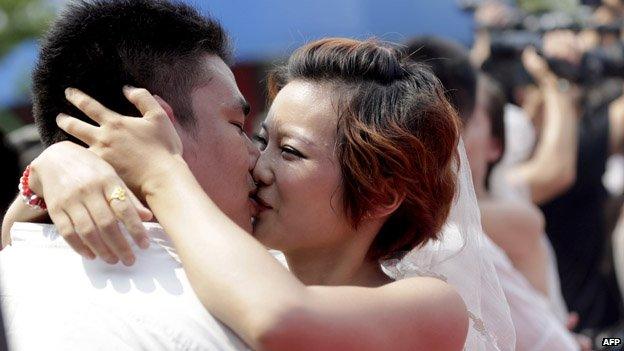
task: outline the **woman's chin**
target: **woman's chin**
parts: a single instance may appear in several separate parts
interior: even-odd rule
[[[252,236],[266,247],[271,249],[275,249],[275,243],[270,239],[272,238],[271,233],[271,229],[267,222],[263,220],[256,216],[253,221],[253,225]]]

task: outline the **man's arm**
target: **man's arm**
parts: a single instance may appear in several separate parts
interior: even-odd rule
[[[17,197],[13,202],[5,214],[2,223],[1,249],[10,244],[10,232],[11,228],[15,222],[50,222],[50,219],[46,211],[35,209],[26,205],[23,200]]]

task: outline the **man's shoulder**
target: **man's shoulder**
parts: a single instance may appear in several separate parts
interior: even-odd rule
[[[179,350],[210,349],[237,350],[244,349],[244,344],[227,328],[207,313],[195,295],[175,253],[167,240],[156,233],[151,233],[152,244],[148,250],[135,250],[138,259],[133,266],[110,265],[100,260],[89,261],[83,258],[68,247],[52,226],[32,223],[15,225],[12,235],[15,240],[13,244],[0,252],[0,287],[3,307],[11,321],[7,327],[16,345],[33,345],[32,335],[45,335],[69,347],[44,348],[70,350],[87,349],[94,345],[92,340],[99,340],[110,349],[123,345],[122,349]],[[100,335],[108,335],[109,339],[101,339]],[[57,335],[68,336],[65,341]],[[152,228],[158,229],[158,225],[147,225]],[[29,347],[19,349],[39,349]]]

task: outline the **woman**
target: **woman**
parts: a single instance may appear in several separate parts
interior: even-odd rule
[[[453,258],[467,259],[461,247],[478,247],[478,237],[466,237],[464,242],[435,242],[449,214],[462,224],[461,211],[475,199],[471,187],[457,189],[457,146],[459,138],[458,120],[437,79],[420,65],[408,62],[396,49],[370,41],[327,39],[308,44],[293,54],[287,65],[270,76],[271,111],[257,140],[262,150],[253,174],[259,185],[257,196],[258,208],[253,238],[227,218],[204,193],[181,157],[181,143],[165,112],[147,90],[125,87],[124,94],[143,114],[145,118],[118,118],[80,91],[70,90],[68,100],[77,106],[98,106],[84,112],[97,120],[102,128],[94,128],[67,116],[59,116],[58,126],[85,142],[90,141],[92,149],[113,165],[132,189],[139,189],[174,243],[197,294],[207,310],[229,326],[253,348],[277,350],[359,349],[462,350],[495,350],[513,346],[489,327],[510,322],[492,300],[489,312],[500,311],[494,319],[481,320],[482,305],[476,315],[464,305],[475,306],[469,298],[441,280],[417,275],[427,275],[445,279]],[[279,265],[261,244],[283,251],[292,274]],[[467,281],[464,290],[481,286],[486,274]],[[467,199],[451,210],[452,200],[457,191]],[[465,235],[466,231],[460,226],[451,228],[449,237]],[[475,256],[477,272],[492,270]],[[470,173],[462,172],[459,181],[465,182]],[[478,215],[466,221],[478,224]],[[384,259],[386,271],[378,263]]]

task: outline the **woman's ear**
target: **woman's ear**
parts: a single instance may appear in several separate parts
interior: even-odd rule
[[[387,199],[384,203],[380,204],[366,214],[365,218],[370,219],[378,219],[390,216],[393,213],[400,207],[405,198],[405,194],[401,194],[393,189],[389,189]]]
[[[163,99],[159,96],[157,95],[153,95],[159,104],[164,110],[171,121],[175,126],[176,122],[176,118],[173,110],[171,106]]]

